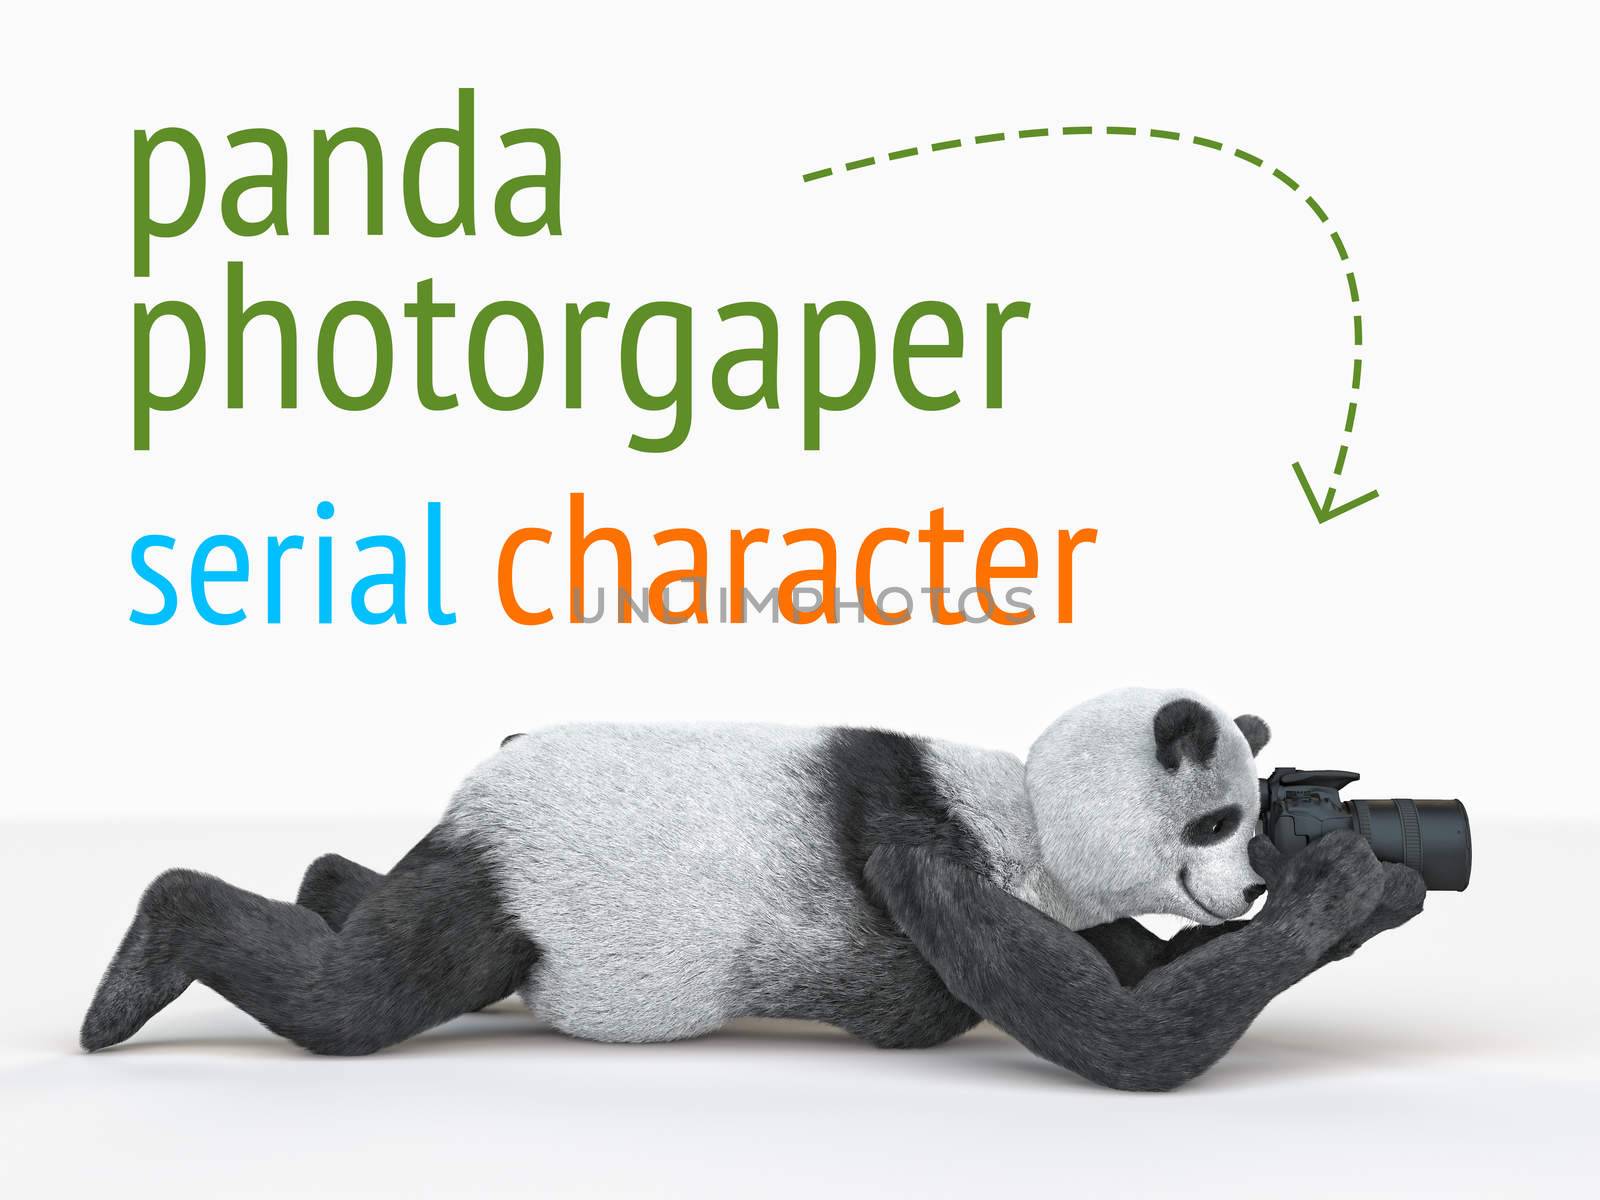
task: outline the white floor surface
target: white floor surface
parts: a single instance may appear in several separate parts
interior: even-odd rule
[[[1600,1108],[1600,978],[1583,907],[1600,859],[1600,828],[1476,828],[1475,881],[1467,894],[1434,894],[1424,915],[1280,997],[1214,1071],[1171,1095],[1127,1095],[1099,1089],[1036,1059],[989,1025],[934,1051],[880,1052],[821,1025],[751,1021],[697,1042],[641,1047],[583,1044],[541,1028],[514,1003],[462,1019],[368,1059],[320,1059],[297,1050],[197,985],[122,1047],[88,1057],[74,1045],[80,1016],[145,882],[165,866],[196,866],[268,895],[291,896],[305,863],[327,849],[384,867],[426,830],[426,825],[0,825],[5,977],[0,994],[0,1189],[7,1195],[742,1195],[982,1196],[1000,1192],[1084,1196],[1596,1195]]]

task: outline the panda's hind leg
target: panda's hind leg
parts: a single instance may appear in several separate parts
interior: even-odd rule
[[[385,881],[385,875],[335,853],[321,855],[309,865],[303,877],[295,903],[316,913],[335,931],[340,930],[357,907]],[[490,1001],[479,1007],[487,1007],[495,1001]]]
[[[318,914],[335,931],[341,929],[355,908],[385,880],[385,875],[334,853],[328,853],[313,861],[305,871],[296,899],[297,904]]]
[[[538,960],[538,949],[504,911],[488,864],[480,852],[435,830],[407,855],[351,913],[339,931],[305,907],[270,900],[195,871],[169,870],[151,883],[84,1019],[80,1040],[86,1050],[102,1049],[129,1037],[195,980],[208,985],[273,1031],[316,1053],[340,1055],[367,1054],[496,1000],[524,983]]]

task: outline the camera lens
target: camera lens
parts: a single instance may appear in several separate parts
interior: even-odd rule
[[[1471,875],[1471,838],[1467,811],[1459,800],[1399,799],[1349,800],[1357,831],[1370,843],[1379,860],[1400,863],[1418,870],[1430,890],[1465,890]]]

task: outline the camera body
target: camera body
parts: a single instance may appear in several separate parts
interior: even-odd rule
[[[1471,875],[1471,836],[1467,811],[1459,800],[1409,799],[1343,800],[1339,791],[1360,777],[1356,772],[1278,767],[1260,782],[1261,832],[1285,856],[1292,855],[1319,838],[1338,830],[1353,830],[1369,842],[1380,861],[1402,863],[1420,872],[1429,890],[1465,890]]]

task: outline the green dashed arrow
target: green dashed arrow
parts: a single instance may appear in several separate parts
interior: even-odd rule
[[[1337,489],[1331,485],[1320,502],[1316,496],[1300,463],[1296,461],[1293,465],[1293,471],[1312,510],[1319,524],[1337,517],[1378,497],[1379,493],[1374,489],[1354,499],[1335,506],[1333,502]],[[1343,457],[1341,446],[1341,462]]]
[[[1319,525],[1364,505],[1378,497],[1376,488],[1343,503],[1335,504],[1337,490],[1349,453],[1349,438],[1354,431],[1359,402],[1353,395],[1348,405],[1341,440],[1332,471],[1333,481],[1319,498],[1299,460],[1292,464],[1293,473]],[[1350,389],[1355,393],[1361,388],[1364,336],[1359,290],[1354,272],[1348,266],[1350,255],[1339,232],[1330,229],[1329,240],[1345,270],[1345,282],[1351,304],[1358,307],[1352,314],[1352,363]],[[875,154],[844,162],[844,172],[854,172],[877,165],[881,161],[894,162],[919,157],[920,147],[912,146],[888,152],[882,161]],[[977,135],[970,140],[973,147],[1008,142],[1005,130]],[[1269,175],[1292,193],[1300,192],[1300,182],[1279,168],[1272,168]],[[1147,137],[1157,141],[1182,144],[1185,138],[1177,131],[1151,128]],[[1241,148],[1233,148],[1232,158],[1254,168],[1263,168],[1265,160]],[[1017,131],[1016,141],[1047,138],[1055,127],[1035,127]],[[1315,198],[1306,194],[1303,202],[1320,223],[1327,226],[1331,218]],[[1220,153],[1226,148],[1222,142],[1193,135],[1186,144]],[[1100,127],[1107,136],[1138,137],[1138,127],[1111,125]],[[1059,126],[1061,136],[1092,135],[1097,127],[1090,125]],[[834,168],[825,167],[802,174],[802,182],[809,183],[833,177]],[[930,143],[930,151],[937,152],[960,148],[965,144],[961,137]]]

